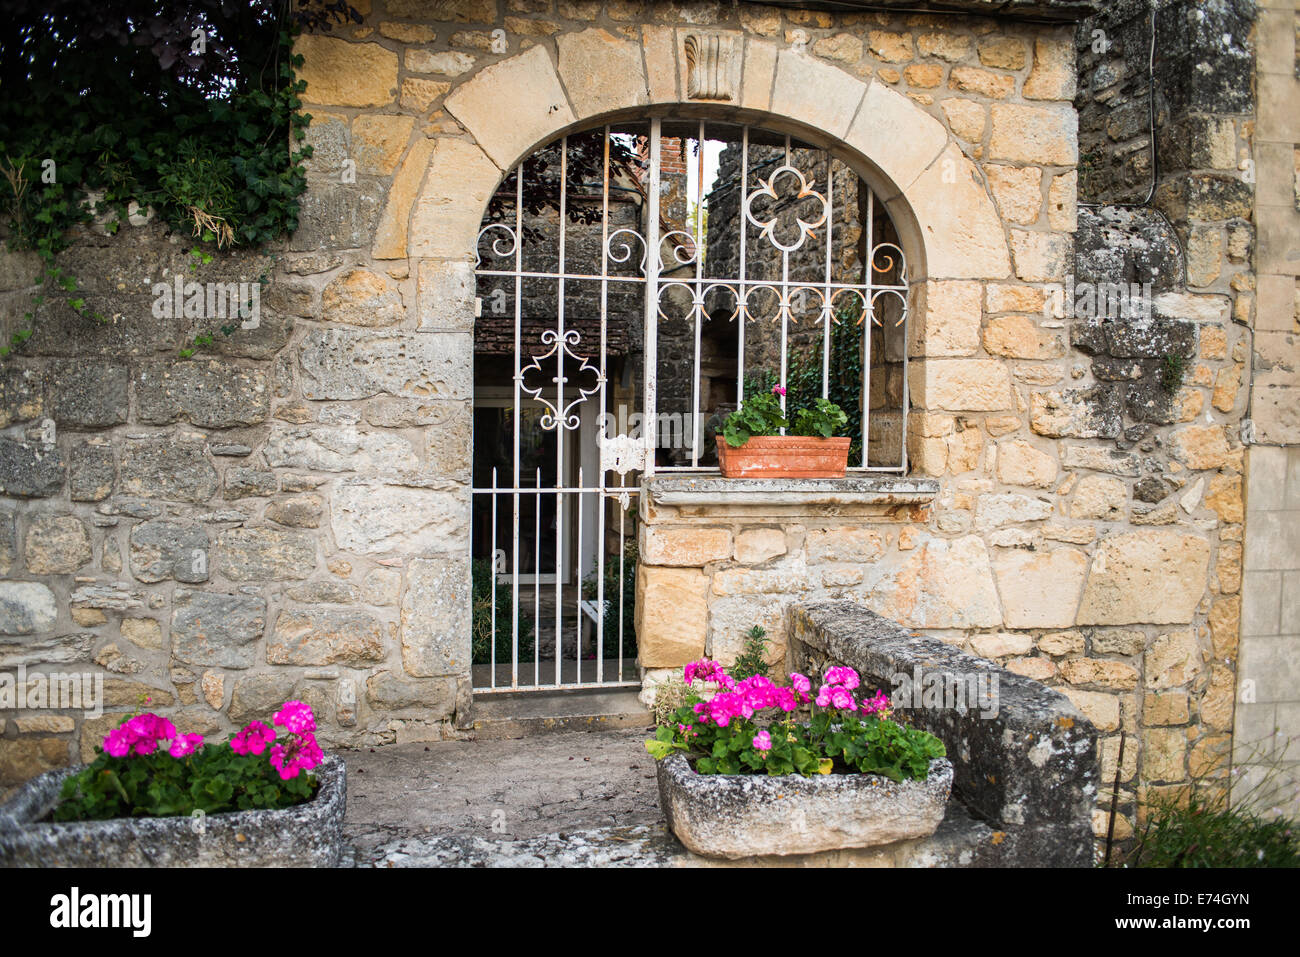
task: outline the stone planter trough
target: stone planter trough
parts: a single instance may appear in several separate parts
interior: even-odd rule
[[[952,784],[953,768],[947,759],[932,760],[927,780],[896,783],[872,774],[831,774],[805,778],[796,774],[778,777],[759,775],[698,775],[683,755],[676,754],[656,763],[660,803],[672,831],[691,852],[708,857],[732,859],[768,855],[792,855],[880,845],[932,835],[943,819]]]
[[[337,866],[343,847],[342,827],[346,802],[345,764],[338,756],[330,756],[314,771],[321,784],[313,800],[288,809],[243,811],[202,817],[144,817],[57,823],[41,821],[56,804],[64,778],[81,768],[59,769],[29,780],[0,810],[0,867],[196,867]]]

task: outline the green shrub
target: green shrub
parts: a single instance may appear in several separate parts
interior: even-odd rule
[[[493,641],[493,573],[491,563],[483,559],[475,559],[472,563],[472,662],[476,664],[491,664]],[[499,664],[512,662],[512,633],[513,589],[509,584],[497,583],[495,595],[495,660]],[[520,613],[518,625],[519,635],[518,652],[520,661],[533,657],[533,625],[530,619]]]
[[[637,650],[635,631],[635,587],[638,551],[634,540],[625,543],[623,555],[622,588],[620,598],[620,569],[617,555],[605,556],[604,573],[604,599],[607,603],[603,618],[602,632],[603,646],[601,657],[607,659],[619,657],[619,627],[621,622],[623,628],[622,651],[624,658],[634,658]],[[598,596],[596,575],[592,575],[583,580],[583,598],[594,602]]]
[[[1295,821],[1282,818],[1266,819],[1242,807],[1209,800],[1194,794],[1184,806],[1169,801],[1149,808],[1147,823],[1136,834],[1136,844],[1127,861],[1130,866],[1149,868],[1195,868],[1300,867],[1300,829]]]
[[[755,625],[746,634],[743,649],[728,672],[735,680],[740,681],[755,675],[770,677],[770,667],[766,660],[767,639],[764,627]]]

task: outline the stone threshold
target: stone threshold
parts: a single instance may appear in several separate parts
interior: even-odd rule
[[[819,506],[828,505],[896,505],[929,503],[938,496],[939,482],[934,478],[883,476],[851,476],[828,479],[724,479],[717,471],[687,475],[657,476],[643,480],[643,491],[655,504],[668,506],[743,505]]]

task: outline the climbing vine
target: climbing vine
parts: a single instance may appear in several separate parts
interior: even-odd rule
[[[0,213],[11,249],[36,251],[43,266],[31,310],[0,351],[4,356],[31,337],[35,309],[51,294],[61,295],[79,314],[102,319],[78,291],[78,279],[56,265],[55,256],[70,244],[73,227],[99,217],[109,232],[116,232],[134,205],[153,209],[162,222],[190,237],[199,251],[264,244],[295,230],[310,147],[302,144],[311,115],[299,112],[305,82],[294,78],[303,58],[292,54],[293,39],[299,32],[362,19],[351,5],[333,0],[264,0],[233,5],[219,0],[131,0],[107,5],[94,0],[18,0],[7,5],[17,40],[0,47]]]

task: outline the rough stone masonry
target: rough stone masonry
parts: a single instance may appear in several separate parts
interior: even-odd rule
[[[726,660],[753,621],[770,626],[780,652],[782,608],[806,597],[844,597],[1062,690],[1098,727],[1102,781],[1114,779],[1120,729],[1128,730],[1118,829],[1125,836],[1140,798],[1218,776],[1232,727],[1242,559],[1242,419],[1249,393],[1253,300],[1251,186],[1235,159],[1249,153],[1253,105],[1203,91],[1172,120],[1223,114],[1204,139],[1192,139],[1156,204],[1166,217],[1078,206],[1079,105],[1090,119],[1134,79],[1109,59],[1076,73],[1076,3],[967,2],[962,12],[832,12],[756,4],[541,0],[355,0],[364,22],[300,39],[313,153],[299,230],[279,248],[233,253],[197,270],[196,281],[247,282],[270,270],[258,324],[185,361],[176,354],[203,323],[153,318],[151,286],[190,272],[184,239],[145,219],[112,237],[92,226],[62,258],[110,322],[91,326],[57,302],[41,307],[33,339],[0,369],[0,667],[103,671],[109,712],[96,721],[54,711],[0,715],[0,784],[88,757],[105,730],[145,696],[183,730],[221,734],[295,696],[316,708],[327,744],[366,744],[454,736],[470,715],[469,556],[474,238],[490,194],[513,163],[572,127],[684,104],[815,138],[849,158],[887,204],[913,268],[908,476],[903,485],[755,505],[714,487],[693,499],[656,486],[641,496],[640,640],[649,679],[708,651]],[[1154,283],[1149,319],[1073,315],[1052,300],[1069,277]],[[691,98],[684,74],[686,37],[703,32],[734,37],[736,82],[723,99]],[[0,255],[0,309],[9,324],[29,307],[34,258]],[[1248,50],[1252,20],[1237,16],[1224,28]],[[1169,4],[1167,17],[1191,17],[1193,4]]]

